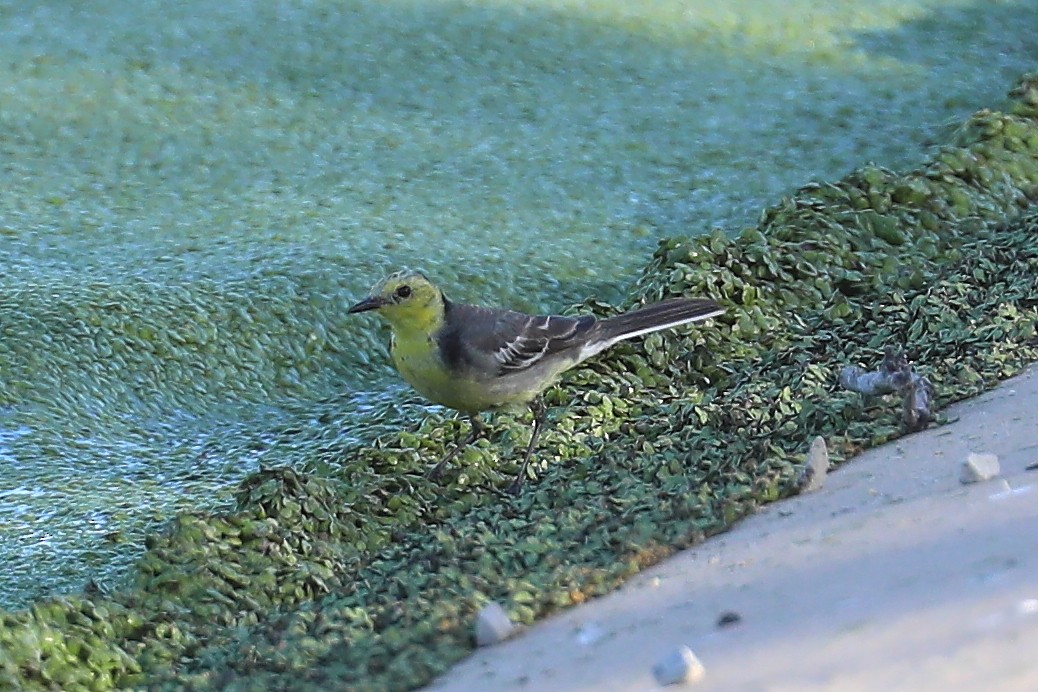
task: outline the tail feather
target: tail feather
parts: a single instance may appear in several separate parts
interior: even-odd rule
[[[709,299],[693,298],[676,298],[666,300],[599,321],[594,328],[597,333],[588,341],[581,354],[581,360],[591,356],[620,341],[649,333],[703,320],[722,314],[724,310],[720,305]]]

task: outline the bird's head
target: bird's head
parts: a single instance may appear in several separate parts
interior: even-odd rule
[[[376,284],[367,297],[347,309],[349,314],[375,310],[395,327],[434,328],[443,319],[444,299],[441,291],[420,272],[404,269],[391,274]]]

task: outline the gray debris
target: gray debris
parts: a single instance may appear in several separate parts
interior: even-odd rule
[[[716,622],[717,628],[725,628],[734,626],[741,623],[742,619],[741,615],[734,611],[725,611],[719,615]]]
[[[934,388],[928,379],[913,371],[905,353],[889,345],[885,350],[885,354],[878,371],[868,371],[856,366],[844,367],[840,375],[840,382],[845,388],[870,396],[878,396],[890,393],[899,393],[903,397],[902,422],[906,431],[913,432],[924,429],[935,419],[934,402]]]

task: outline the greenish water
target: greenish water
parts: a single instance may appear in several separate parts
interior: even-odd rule
[[[867,160],[902,168],[921,160],[935,134],[974,109],[995,104],[1038,52],[1033,2],[750,2],[723,3],[521,2],[0,3],[0,558],[7,567],[0,605],[17,606],[45,593],[75,591],[89,579],[114,580],[141,549],[141,535],[182,509],[223,504],[233,483],[260,465],[303,461],[311,450],[294,443],[293,430],[307,428],[307,438],[367,440],[422,409],[387,373],[382,336],[369,320],[346,319],[344,307],[390,267],[422,266],[456,297],[531,309],[555,309],[591,294],[611,299],[622,295],[661,237],[748,226],[764,206],[809,180],[836,178]]]

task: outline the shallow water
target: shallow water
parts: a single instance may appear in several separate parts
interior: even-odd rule
[[[365,439],[421,410],[397,387],[386,366],[383,334],[372,319],[346,317],[344,308],[390,267],[415,264],[442,281],[454,297],[538,310],[557,309],[589,295],[618,300],[661,237],[749,225],[763,207],[808,181],[835,178],[868,160],[900,169],[922,159],[934,134],[976,108],[996,103],[1019,74],[1031,68],[1038,44],[1031,3],[903,2],[743,2],[728,3],[494,2],[117,3],[0,2],[0,406],[0,559],[7,567],[0,605],[21,605],[40,595],[115,581],[140,550],[142,536],[178,511],[222,506],[237,480],[261,464],[304,463],[312,439]]]

